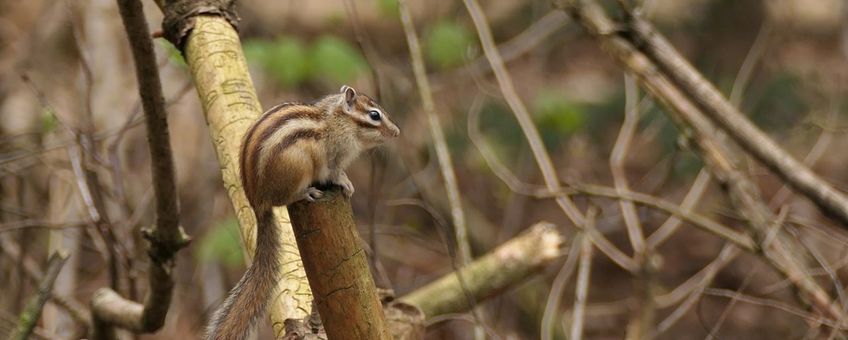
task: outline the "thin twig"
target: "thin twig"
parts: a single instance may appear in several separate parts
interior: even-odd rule
[[[541,328],[541,340],[552,340],[554,336],[553,322],[560,307],[562,296],[565,290],[565,287],[576,267],[578,258],[580,258],[580,252],[582,248],[583,238],[582,234],[578,234],[574,239],[572,243],[566,260],[554,279],[546,303],[542,319]]]
[[[571,190],[564,190],[558,187],[551,191],[545,187],[540,187],[532,186],[522,182],[507,168],[498,160],[496,155],[489,145],[486,143],[479,130],[479,110],[470,110],[468,120],[468,128],[469,138],[481,154],[486,162],[496,175],[514,192],[523,194],[539,198],[564,198],[570,201],[567,196],[578,192]],[[599,250],[621,267],[629,272],[634,272],[637,268],[635,261],[634,261],[616,247],[602,234],[597,232],[588,232],[589,238],[595,242]]]
[[[534,20],[533,24],[517,35],[504,43],[498,45],[497,49],[501,56],[503,61],[507,63],[517,59],[526,53],[537,50],[537,47],[549,37],[567,25],[569,22],[569,17],[560,11],[554,10],[549,12],[537,20]],[[475,79],[492,71],[492,67],[486,57],[482,56],[466,64],[459,69],[433,75],[433,83],[435,88],[439,88],[443,83],[466,79]]]
[[[726,244],[722,249],[716,259],[708,265],[700,272],[664,296],[660,296],[656,297],[656,303],[661,307],[664,305],[670,305],[686,295],[685,300],[671,313],[657,325],[650,338],[655,338],[672,327],[681,318],[700,300],[704,290],[706,289],[720,270],[735,259],[740,252],[739,249],[731,244]]]
[[[28,276],[30,280],[36,284],[44,280],[44,274],[33,259],[26,256],[22,253],[19,246],[2,235],[0,235],[0,249],[14,261],[23,264],[23,272]],[[63,296],[52,294],[50,296],[51,301],[64,310],[77,322],[84,328],[90,327],[91,321],[89,317],[90,311],[81,303],[70,296]]]
[[[507,103],[516,118],[536,160],[538,166],[543,175],[544,181],[549,190],[556,191],[560,184],[555,168],[537,129],[534,124],[526,107],[516,92],[513,82],[496,47],[490,28],[480,7],[476,0],[462,0],[474,24],[486,57],[491,65],[497,81]],[[578,228],[582,228],[585,218],[571,199],[565,195],[554,199],[572,223]]]
[[[584,324],[584,317],[587,300],[589,286],[593,248],[593,242],[587,237],[581,242],[580,261],[575,292],[575,298],[570,335],[570,340],[578,340],[582,339]],[[585,230],[594,230],[594,219],[596,211],[593,207],[588,212],[585,226]]]
[[[754,69],[762,59],[764,53],[766,38],[770,32],[770,25],[764,22],[754,42],[748,52],[742,64],[731,89],[730,101],[735,106],[739,106],[752,76]],[[701,169],[692,185],[681,203],[681,208],[685,211],[691,211],[700,199],[711,181],[711,177],[709,173],[706,169]],[[648,247],[653,248],[658,247],[674,233],[681,224],[681,220],[671,215],[648,239]]]
[[[432,91],[428,80],[421,49],[415,29],[412,17],[405,0],[399,0],[400,17],[409,47],[411,61],[424,112],[427,117],[439,165],[444,181],[450,207],[456,239],[459,260],[461,264],[466,264],[471,260],[471,255],[467,232],[467,228],[463,211],[455,172],[439,117],[436,112]]]
[[[802,161],[805,166],[812,168],[824,154],[834,137],[834,133],[824,128],[822,128],[819,136],[814,144],[808,152]],[[784,203],[791,193],[789,188],[785,182],[769,201],[769,206],[773,208]],[[828,126],[835,126],[839,113],[839,107],[838,100],[835,99],[831,101],[831,107],[828,111],[827,119],[825,125]]]
[[[69,256],[66,252],[57,252],[50,256],[47,266],[47,270],[39,286],[37,293],[29,302],[20,315],[19,322],[16,328],[11,334],[8,339],[13,340],[21,340],[28,339],[40,317],[43,308],[47,300],[51,294],[53,285],[59,273]]]
[[[625,113],[623,122],[609,159],[609,163],[615,187],[619,193],[629,191],[629,186],[624,167],[625,160],[637,128],[640,117],[640,111],[637,103],[638,89],[636,84],[631,76],[625,74]],[[637,211],[633,202],[626,200],[619,200],[622,216],[635,257],[640,259],[645,249],[645,241]]]
[[[410,52],[410,57],[416,82],[422,102],[423,109],[428,119],[429,127],[442,176],[450,208],[456,245],[448,244],[449,250],[455,246],[456,251],[451,251],[451,255],[456,254],[456,259],[452,259],[460,264],[454,268],[458,275],[462,272],[458,269],[470,263],[472,257],[465,216],[463,211],[459,189],[453,165],[442,126],[436,111],[433,95],[428,78],[421,48],[410,11],[405,0],[398,0],[400,17]],[[480,323],[475,329],[475,333],[482,334],[481,327],[485,327],[485,322],[482,318],[482,309],[475,307],[472,314]]]

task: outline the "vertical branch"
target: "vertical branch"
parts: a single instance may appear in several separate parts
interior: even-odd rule
[[[583,333],[585,309],[587,301],[591,269],[591,265],[593,253],[593,245],[589,237],[585,237],[580,245],[580,258],[575,295],[574,309],[570,333],[570,340],[578,340],[582,339]],[[594,216],[596,211],[592,209],[587,217],[586,229],[594,229]]]
[[[314,203],[299,201],[288,207],[296,240],[303,260],[304,267],[324,329],[329,339],[391,339],[384,313],[368,265],[368,261],[357,232],[349,200],[339,193],[338,187],[324,192],[329,196],[325,199]]]
[[[625,74],[625,87],[626,95],[625,116],[617,139],[611,153],[609,163],[616,190],[620,194],[629,191],[629,186],[624,169],[625,158],[629,154],[629,150],[640,116],[637,100],[638,93],[638,89],[632,77]],[[623,200],[619,200],[622,214],[635,257],[639,258],[644,251],[644,237],[636,208],[632,201]]]
[[[187,245],[190,239],[180,226],[176,199],[175,178],[165,106],[153,45],[147,25],[141,2],[137,0],[117,0],[123,23],[131,46],[143,109],[145,113],[149,148],[150,152],[154,193],[156,198],[156,223],[154,227],[143,232],[150,244],[149,250],[150,266],[148,277],[149,290],[143,306],[121,297],[109,288],[102,288],[95,293],[92,299],[92,310],[94,318],[93,338],[112,337],[111,325],[115,325],[137,332],[154,332],[163,326],[170,305],[174,283],[172,275],[175,266],[174,259],[176,252]]]
[[[450,155],[440,120],[436,112],[433,96],[426,70],[421,49],[411,13],[405,0],[399,0],[400,17],[408,45],[415,78],[424,111],[427,117],[438,161],[444,182],[452,217],[455,244],[448,244],[448,249],[456,248],[455,254],[456,258],[451,261],[458,261],[463,267],[471,261],[472,257],[466,222],[454,168]],[[483,320],[479,319],[481,315],[481,308],[475,308],[474,316],[477,322],[482,324],[476,325],[475,330],[476,338],[481,338],[484,333],[482,326]],[[461,273],[456,265],[457,275]]]
[[[459,261],[464,265],[470,261],[471,255],[465,218],[461,204],[461,200],[453,165],[447,146],[446,139],[438,116],[436,112],[432,91],[428,80],[420,46],[410,11],[405,0],[399,0],[400,17],[405,32],[416,82],[424,111],[427,116],[439,165],[445,182],[445,187],[449,201],[456,239]]]
[[[234,0],[209,1],[173,0],[160,2],[165,16],[163,24],[163,35],[183,52],[200,100],[209,130],[211,140],[215,148],[221,169],[223,184],[228,194],[240,226],[240,234],[248,261],[252,261],[251,257],[255,250],[256,224],[255,216],[245,197],[239,175],[239,155],[242,138],[249,127],[262,112],[262,107],[257,98],[235,27],[237,17],[233,9]],[[279,255],[279,281],[268,307],[272,326],[275,337],[280,338],[285,334],[284,324],[286,319],[303,319],[311,308],[312,296],[298,251],[286,209],[278,207],[275,211],[276,222],[280,229],[282,250]]]
[[[575,238],[569,250],[568,256],[562,267],[554,279],[545,307],[541,324],[541,340],[552,340],[554,337],[554,319],[560,308],[561,300],[563,294],[567,283],[571,277],[577,264],[584,239],[584,235],[578,234]]]

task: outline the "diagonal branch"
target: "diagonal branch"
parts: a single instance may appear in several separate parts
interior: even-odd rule
[[[52,255],[48,261],[47,270],[34,297],[29,302],[21,313],[17,327],[14,329],[7,339],[14,340],[23,340],[29,338],[39,319],[44,306],[51,294],[54,283],[59,273],[69,256],[67,253],[57,252]]]
[[[677,52],[671,44],[648,23],[635,15],[630,22],[631,33],[635,34],[633,39],[640,42],[636,46],[657,64],[671,79],[703,112],[710,120],[722,127],[740,146],[759,160],[793,188],[811,200],[826,214],[840,221],[843,228],[848,228],[848,196],[837,190],[784,150],[759,128],[754,125],[687,61]]]

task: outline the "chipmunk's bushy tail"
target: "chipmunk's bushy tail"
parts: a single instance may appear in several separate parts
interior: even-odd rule
[[[279,263],[278,257],[279,247],[279,230],[274,220],[272,209],[263,209],[263,211],[257,211],[257,227],[256,248],[253,263],[233,289],[222,305],[213,315],[207,327],[206,340],[240,340],[246,338],[258,318],[262,315],[271,292],[275,284]]]

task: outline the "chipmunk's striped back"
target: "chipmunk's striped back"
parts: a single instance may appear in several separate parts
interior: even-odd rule
[[[291,102],[278,105],[266,111],[248,131],[245,136],[241,153],[241,172],[242,184],[249,202],[254,208],[262,200],[258,196],[263,194],[259,184],[264,182],[264,178],[268,172],[268,166],[273,164],[269,161],[299,141],[318,141],[324,133],[325,125],[324,113],[314,106],[298,102]],[[283,202],[284,205],[292,202]]]

